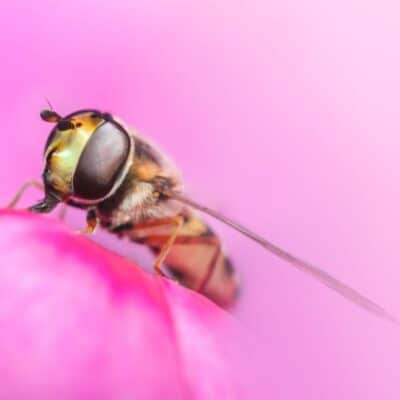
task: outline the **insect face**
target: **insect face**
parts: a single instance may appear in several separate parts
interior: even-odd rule
[[[46,110],[41,112],[41,118],[49,122],[56,122],[56,126],[52,130],[47,141],[45,151],[45,166],[43,177],[46,194],[45,199],[40,203],[32,207],[32,211],[39,212],[49,212],[61,201],[72,200],[77,203],[85,205],[95,204],[111,196],[120,185],[133,161],[133,142],[130,135],[110,116],[94,110],[87,110],[79,111],[62,118],[54,112]]]

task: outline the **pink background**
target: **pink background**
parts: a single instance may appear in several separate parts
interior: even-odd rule
[[[400,51],[400,7],[396,1],[349,0],[253,1],[165,1],[161,0],[104,2],[71,0],[64,2],[42,1],[28,2],[14,1],[2,5],[0,34],[2,129],[0,137],[0,202],[5,203],[21,183],[41,173],[41,154],[50,126],[39,120],[39,110],[46,107],[45,95],[62,115],[83,107],[96,107],[115,113],[162,145],[183,169],[192,196],[237,219],[286,248],[314,262],[382,304],[394,314],[400,315],[398,236],[400,227],[399,149],[400,141]],[[232,231],[215,223],[243,279],[242,297],[235,314],[256,335],[260,348],[253,366],[264,374],[262,399],[398,399],[400,395],[400,330],[363,312]],[[100,234],[98,239],[138,260],[137,248],[123,248]],[[83,225],[81,216],[71,212],[69,223]],[[32,191],[24,204],[41,196]]]

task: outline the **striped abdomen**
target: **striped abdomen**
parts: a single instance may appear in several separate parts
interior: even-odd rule
[[[171,273],[175,277],[184,285],[192,289],[199,291],[221,306],[228,307],[233,304],[238,292],[238,281],[229,259],[223,253],[220,240],[210,228],[194,214],[185,209],[180,215],[182,219],[182,224],[178,231],[177,236],[165,259],[165,265]],[[151,220],[148,227],[146,223],[135,226],[131,224],[126,224],[114,227],[111,231],[120,235],[129,237],[132,241],[148,246],[156,255],[176,229],[176,225],[164,222],[158,225],[156,220]]]

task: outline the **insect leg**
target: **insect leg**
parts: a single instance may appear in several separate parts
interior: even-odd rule
[[[83,230],[79,231],[78,232],[78,233],[86,235],[90,235],[90,234],[94,233],[95,230],[97,226],[98,221],[97,216],[94,210],[93,209],[89,209],[86,216],[86,221],[87,225]]]
[[[213,236],[206,237],[202,236],[181,236],[176,239],[175,244],[185,244],[189,245],[198,244],[204,244],[215,247],[215,249],[211,259],[207,266],[207,270],[204,276],[201,280],[199,284],[193,289],[201,293],[204,290],[212,276],[216,268],[219,257],[221,254],[221,244],[217,237]]]
[[[17,203],[19,202],[21,198],[24,194],[27,189],[31,187],[34,187],[38,189],[43,191],[44,187],[42,183],[38,181],[34,180],[31,180],[27,182],[22,186],[20,188],[16,193],[12,199],[6,206],[6,208],[12,209],[16,207]]]
[[[165,238],[165,242],[162,246],[156,259],[154,263],[154,271],[160,275],[165,276],[164,272],[163,272],[161,267],[167,256],[171,248],[176,240],[180,230],[184,222],[184,218],[179,215],[173,217],[158,219],[160,220],[152,220],[144,222],[140,224],[135,225],[135,230],[148,228],[155,227],[161,227],[166,226],[175,225],[174,231],[168,236],[164,235],[163,238]]]
[[[171,223],[175,223],[176,224],[176,228],[167,241],[163,246],[160,251],[160,252],[157,257],[154,264],[154,269],[156,273],[160,274],[165,275],[162,270],[162,265],[176,239],[180,229],[182,227],[183,223],[183,218],[182,216],[178,216],[171,219]]]
[[[214,254],[207,268],[207,271],[204,277],[197,288],[195,290],[201,293],[206,286],[212,276],[217,264],[219,257],[221,253],[221,245],[218,239],[214,241],[215,249]],[[212,242],[209,243],[212,244]]]
[[[201,292],[205,289],[213,274],[216,269],[221,251],[221,246],[220,242],[216,236],[201,236],[179,235],[174,239],[173,245],[205,245],[214,247],[214,251],[209,262],[207,263],[206,272],[200,279],[196,278],[196,281],[189,285],[194,290]],[[153,248],[160,248],[162,245],[170,236],[164,235],[151,235],[144,240],[146,244]],[[171,264],[167,259],[167,264],[170,269],[174,270],[174,266],[173,261]]]

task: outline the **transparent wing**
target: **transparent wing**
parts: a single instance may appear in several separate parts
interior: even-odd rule
[[[284,250],[238,223],[224,216],[219,213],[200,204],[176,192],[166,190],[162,192],[167,196],[190,206],[215,218],[243,234],[274,254],[288,262],[292,266],[310,275],[348,300],[367,311],[379,317],[398,324],[397,319],[389,313],[382,307],[359,292],[334,277],[323,270],[295,256]]]

